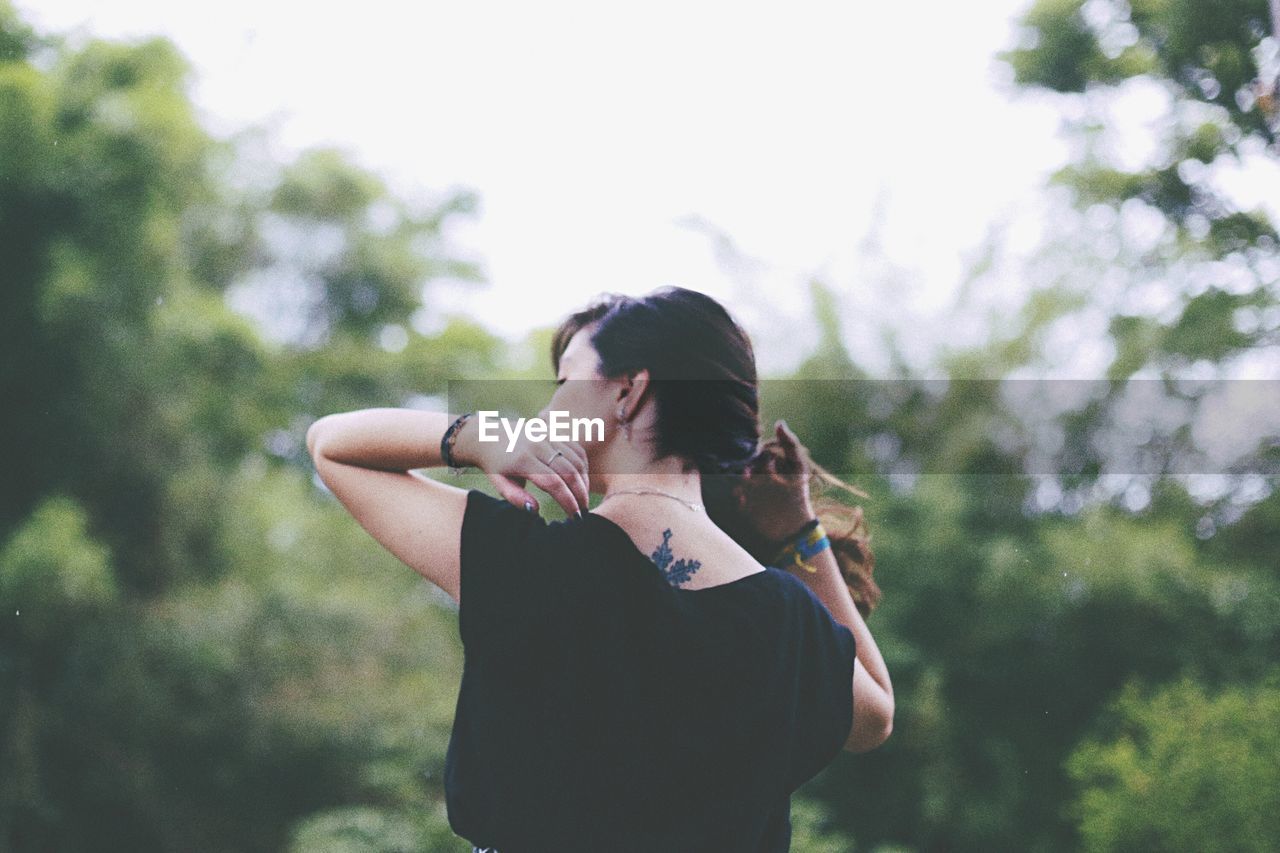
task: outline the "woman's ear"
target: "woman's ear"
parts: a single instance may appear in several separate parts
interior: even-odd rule
[[[626,404],[628,419],[633,418],[636,412],[642,404],[650,385],[650,374],[647,368],[642,368],[638,371],[629,372],[622,377],[618,392],[617,401],[620,405]]]

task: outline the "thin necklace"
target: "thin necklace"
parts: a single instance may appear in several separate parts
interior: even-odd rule
[[[669,497],[679,501],[687,506],[692,510],[701,512],[705,510],[702,504],[689,502],[675,495],[659,490],[631,489],[626,490],[616,490],[605,496],[603,500],[618,494],[651,494]]]

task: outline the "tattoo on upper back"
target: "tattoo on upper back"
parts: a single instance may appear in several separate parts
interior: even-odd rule
[[[651,559],[663,573],[670,585],[678,587],[687,581],[698,569],[701,565],[700,561],[693,559],[683,559],[675,560],[669,544],[672,532],[669,528],[663,531],[663,542],[651,555]]]

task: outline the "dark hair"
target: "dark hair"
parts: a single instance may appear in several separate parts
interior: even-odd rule
[[[641,368],[649,371],[657,419],[653,439],[657,459],[677,456],[685,460],[685,470],[695,467],[703,474],[740,473],[757,453],[760,439],[758,387],[754,354],[749,338],[718,301],[702,293],[670,285],[638,299],[619,294],[605,294],[587,308],[570,316],[556,331],[552,344],[552,368],[558,372],[560,358],[573,335],[585,326],[597,323],[590,340],[599,357],[601,374],[610,379]]]
[[[603,293],[584,309],[568,316],[555,331],[551,345],[552,370],[558,372],[561,358],[574,334],[591,325],[590,342],[600,358],[600,374],[611,379],[642,368],[649,371],[656,414],[653,442],[657,458],[680,457],[686,470],[696,468],[702,475],[702,496],[709,518],[763,564],[775,558],[778,544],[762,537],[740,509],[734,491],[744,470],[762,455],[757,372],[751,339],[718,301],[702,293],[677,286],[665,286],[639,298],[615,293]],[[824,505],[823,519],[838,562],[860,612],[867,616],[880,597],[871,575],[873,563],[860,510],[832,502]],[[853,522],[846,531],[835,526],[841,518]],[[830,482],[840,482],[815,466],[815,472]]]

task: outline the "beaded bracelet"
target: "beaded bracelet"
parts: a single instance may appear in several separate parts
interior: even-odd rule
[[[813,518],[787,539],[786,544],[782,547],[774,561],[775,567],[785,569],[793,565],[802,568],[811,573],[815,573],[819,570],[805,561],[830,546],[830,541],[818,518]]]
[[[461,415],[452,422],[445,432],[441,440],[440,449],[441,458],[453,474],[461,474],[461,468],[455,464],[452,452],[457,436],[457,430],[475,413],[469,412]]]

